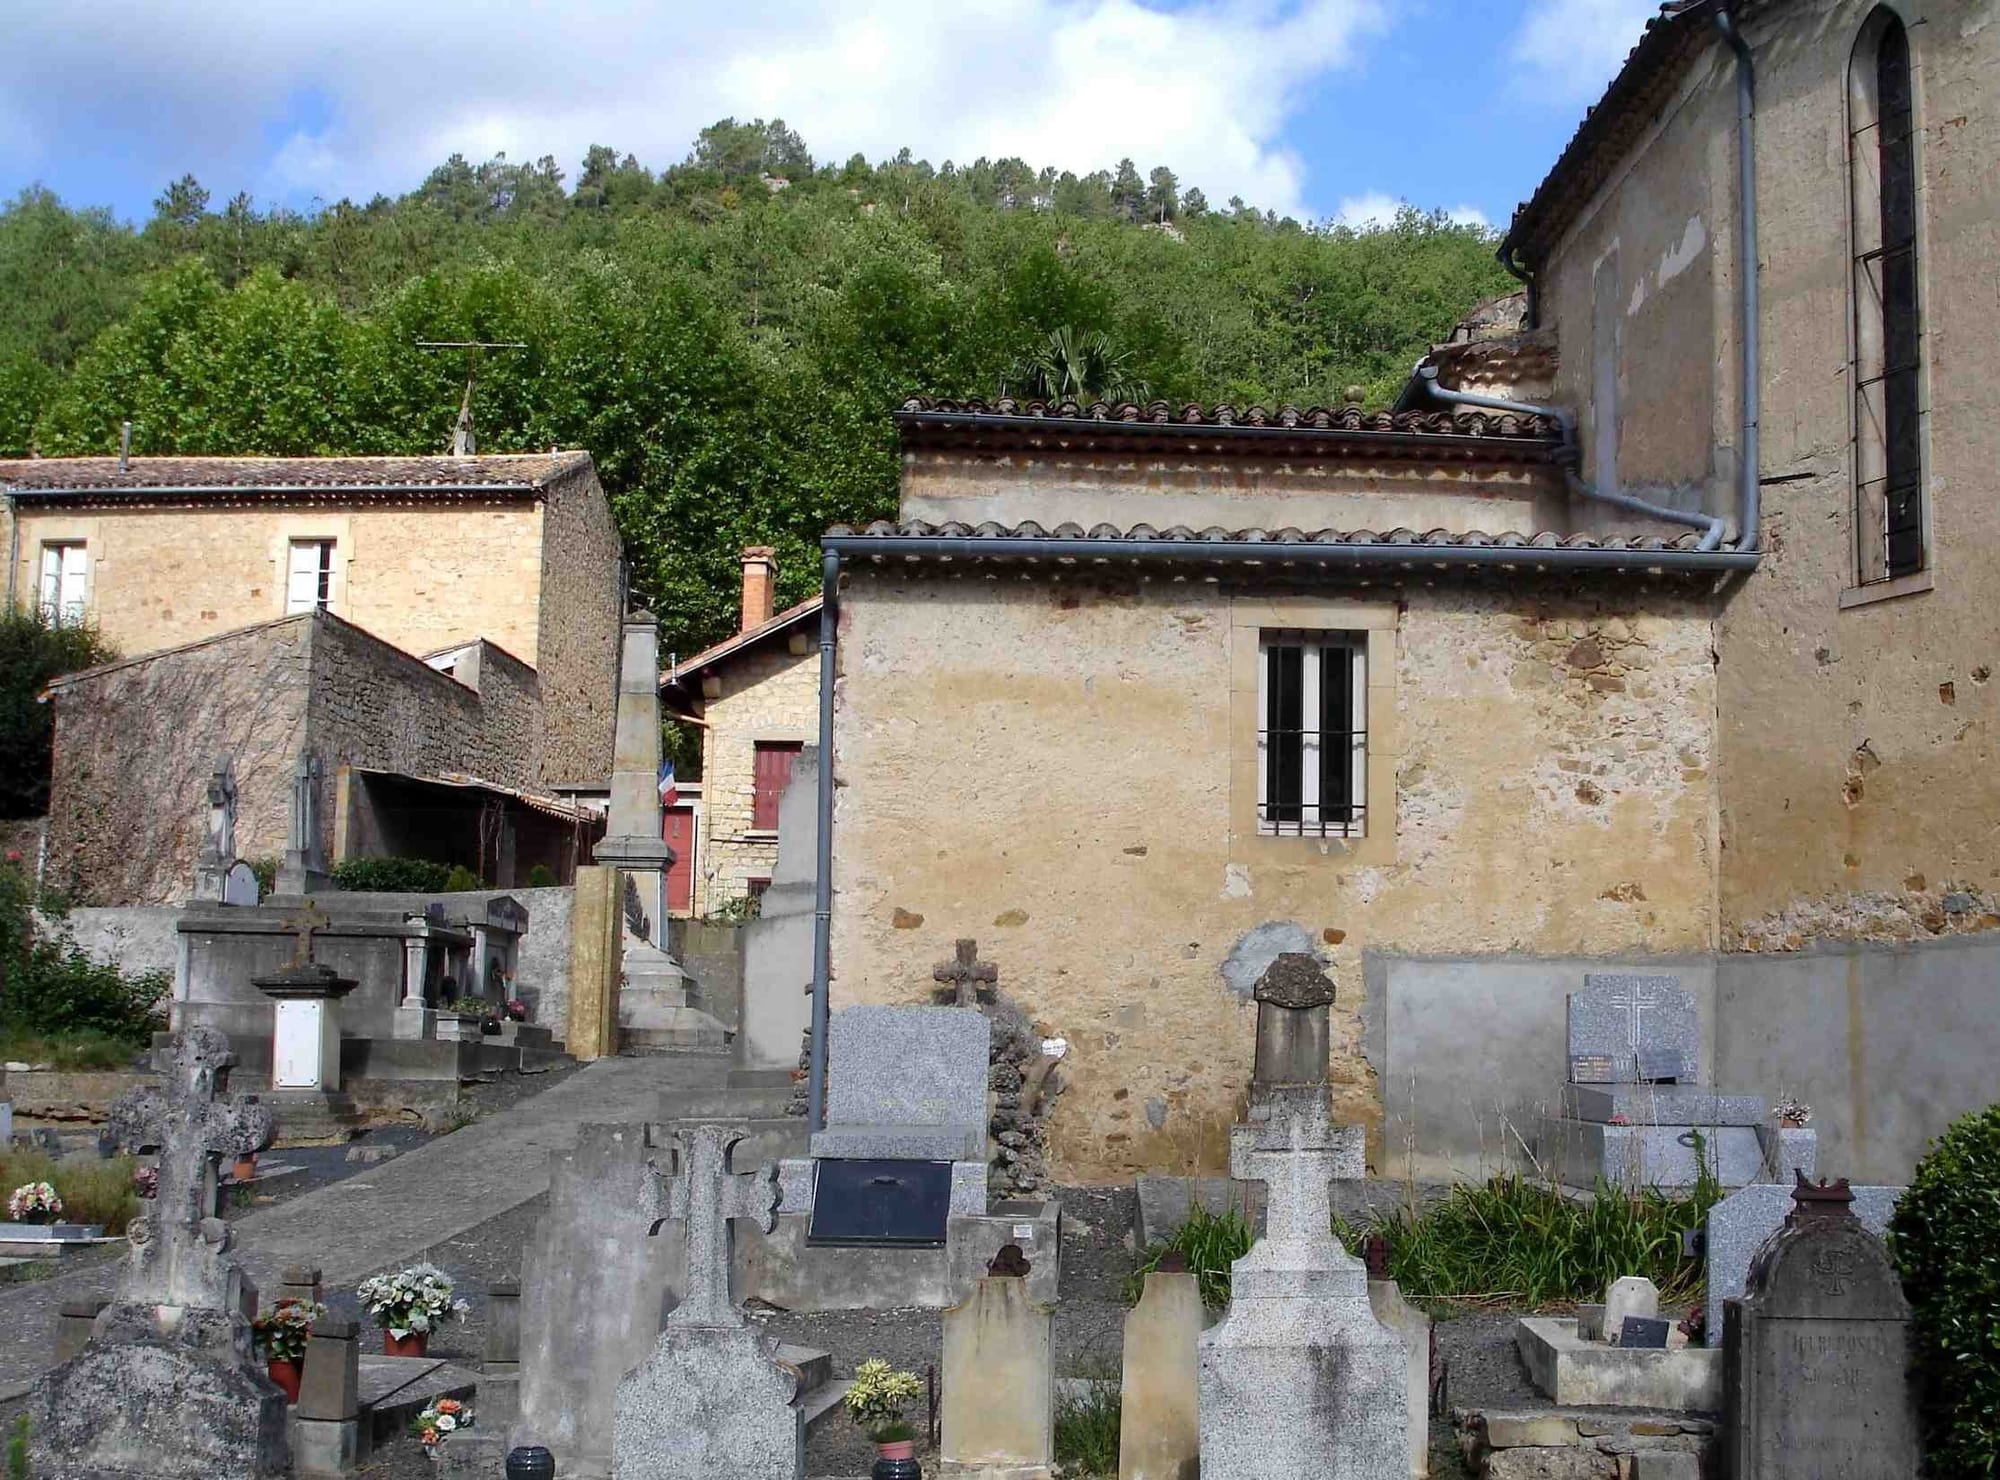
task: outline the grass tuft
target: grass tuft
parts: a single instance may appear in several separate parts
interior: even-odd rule
[[[1196,1274],[1205,1306],[1216,1308],[1228,1304],[1232,1264],[1249,1251],[1254,1235],[1243,1210],[1232,1206],[1217,1214],[1195,1200],[1187,1220],[1176,1227],[1165,1242],[1152,1244],[1140,1259],[1126,1286],[1127,1303],[1136,1303],[1143,1292],[1144,1276],[1158,1268],[1162,1259],[1170,1252],[1185,1256],[1189,1272]]]
[[[1056,1463],[1066,1477],[1117,1477],[1119,1469],[1122,1396],[1118,1381],[1093,1381],[1084,1396],[1064,1396],[1057,1401],[1054,1423],[1054,1446]]]
[[[125,1070],[147,1051],[133,1042],[94,1032],[46,1036],[0,1036],[0,1062],[16,1062],[68,1072]]]

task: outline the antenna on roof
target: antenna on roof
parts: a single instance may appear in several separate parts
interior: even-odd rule
[[[470,457],[476,450],[472,411],[472,398],[477,369],[482,353],[489,350],[522,350],[529,347],[523,342],[447,341],[426,341],[420,339],[414,342],[420,350],[465,350],[467,359],[467,371],[464,393],[450,448],[452,456]]]

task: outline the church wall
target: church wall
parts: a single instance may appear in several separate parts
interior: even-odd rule
[[[1070,1049],[1051,1147],[1060,1180],[1113,1180],[1137,1171],[1220,1170],[1249,1086],[1254,1008],[1222,972],[1252,931],[1304,940],[1327,956],[1340,989],[1333,1011],[1335,1102],[1342,1117],[1379,1125],[1382,1095],[1366,1050],[1363,952],[1588,955],[1704,951],[1714,944],[1714,679],[1705,599],[1624,582],[1533,590],[1445,588],[1306,595],[1187,583],[1117,585],[978,578],[890,578],[856,569],[843,600],[836,730],[834,1004],[927,1001],[932,969],[966,935],[1000,968],[1002,991]],[[1381,825],[1355,844],[1255,835],[1255,650],[1259,625],[1367,631],[1371,656],[1369,797]],[[1474,1054],[1487,1028],[1471,1018],[1459,1030]],[[1551,973],[1548,1001],[1575,984]]]
[[[1858,587],[1852,473],[1846,68],[1869,3],[1823,1],[1751,10],[1744,25],[1759,69],[1757,114],[1763,357],[1763,566],[1730,599],[1718,623],[1723,937],[1730,949],[1792,951],[1832,938],[1923,939],[2000,925],[2000,785],[1993,781],[2000,650],[1993,614],[2000,606],[2000,509],[1989,489],[2000,455],[1991,288],[2000,260],[2000,185],[1989,165],[2000,147],[2000,34],[1988,5],[1966,0],[1915,0],[1899,7],[1913,47],[1918,136],[1930,570],[1898,595]],[[1736,156],[1732,67],[1719,43],[1664,127],[1565,242],[1544,282],[1562,336],[1565,394],[1591,429],[1589,276],[1615,225],[1620,262],[1657,263],[1698,209],[1707,245],[1680,277],[1686,302],[1655,295],[1621,321],[1621,461],[1635,478],[1659,469],[1706,481],[1708,508],[1733,513],[1737,415],[1734,264]],[[1716,448],[1710,467],[1690,447],[1669,463],[1626,459],[1690,418],[1705,425]],[[1686,311],[1684,330],[1664,341],[1643,326],[1662,315],[1660,334]]]

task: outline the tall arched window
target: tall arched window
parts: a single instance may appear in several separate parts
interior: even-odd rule
[[[1926,567],[1921,387],[1922,333],[1918,285],[1917,175],[1911,56],[1907,30],[1887,7],[1876,10],[1863,28],[1850,64],[1850,168],[1852,191],[1855,423],[1855,486],[1859,581],[1865,585],[1913,575]]]

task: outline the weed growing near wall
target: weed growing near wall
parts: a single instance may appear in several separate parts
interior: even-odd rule
[[[1187,1220],[1175,1228],[1165,1242],[1153,1244],[1145,1251],[1127,1285],[1126,1296],[1134,1304],[1142,1293],[1144,1276],[1157,1269],[1165,1256],[1172,1252],[1185,1258],[1188,1271],[1196,1275],[1204,1304],[1215,1309],[1227,1304],[1229,1298],[1231,1265],[1247,1253],[1255,1237],[1243,1210],[1231,1206],[1217,1214],[1196,1201]]]
[[[1064,1476],[1115,1477],[1119,1474],[1122,1395],[1118,1380],[1092,1381],[1083,1396],[1063,1396],[1057,1400],[1054,1422],[1054,1451],[1057,1464]]]

